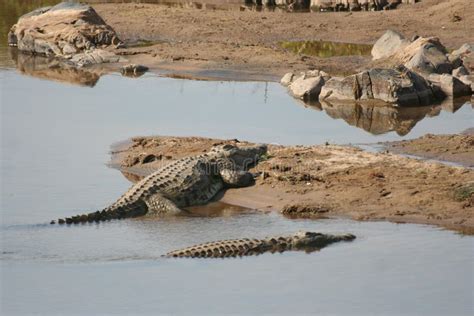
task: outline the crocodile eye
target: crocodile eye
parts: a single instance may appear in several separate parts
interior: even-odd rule
[[[235,146],[229,144],[225,144],[222,148],[225,150],[229,150],[235,148]]]

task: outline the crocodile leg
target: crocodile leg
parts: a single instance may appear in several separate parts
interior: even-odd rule
[[[175,215],[183,212],[177,205],[170,200],[164,197],[160,193],[155,193],[146,199],[146,204],[148,208],[147,216],[166,215]]]

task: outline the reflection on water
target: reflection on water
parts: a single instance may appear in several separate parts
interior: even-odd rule
[[[223,82],[199,81],[165,78],[148,73],[139,78],[129,79],[114,73],[105,75],[98,81],[101,74],[98,70],[90,71],[62,67],[55,61],[20,54],[17,59],[20,72],[38,78],[90,86],[95,86],[86,96],[79,87],[73,89],[52,83],[33,81],[25,76],[20,76],[11,71],[4,72],[4,102],[24,98],[21,89],[35,90],[44,85],[55,102],[53,96],[68,93],[68,105],[71,109],[84,103],[95,104],[94,111],[100,111],[101,116],[116,117],[116,111],[124,111],[136,116],[145,116],[134,133],[118,135],[113,141],[123,140],[132,136],[154,134],[184,136],[190,135],[220,138],[237,138],[251,141],[286,144],[320,144],[328,141],[332,143],[366,143],[419,137],[427,133],[455,133],[471,127],[474,120],[474,112],[469,100],[461,99],[431,106],[406,108],[389,105],[385,106],[353,103],[325,103],[302,107],[277,83],[247,82]],[[17,85],[9,88],[7,82],[13,82]],[[45,99],[40,88],[38,98]],[[320,111],[309,111],[309,107]],[[104,149],[111,145],[106,143]]]
[[[400,107],[396,106],[354,102],[344,102],[324,101],[320,103],[305,104],[305,107],[325,112],[332,119],[342,119],[350,125],[357,127],[374,135],[380,135],[395,131],[400,136],[407,136],[418,122],[426,118],[431,118],[440,115],[443,111],[454,113],[464,106],[470,107],[470,97],[454,99],[446,99],[443,103],[429,106],[407,107]],[[85,86],[94,87],[101,76],[108,72],[100,67],[90,68],[76,68],[57,59],[18,53],[17,49],[9,48],[11,59],[15,62],[17,70],[23,74],[42,79]],[[264,100],[268,99],[268,83],[266,83]],[[150,73],[150,77],[155,76]],[[131,76],[135,78],[140,76]]]
[[[315,56],[323,58],[327,58],[337,56],[367,56],[371,54],[372,45],[358,44],[336,42],[322,41],[298,41],[294,42],[279,42],[282,47],[291,51],[294,53]]]
[[[164,41],[154,41],[143,39],[138,39],[136,40],[127,42],[126,45],[126,46],[130,48],[132,47],[136,48],[147,47],[155,45],[160,43],[164,43]]]
[[[19,72],[23,74],[38,78],[85,86],[94,87],[103,72],[97,69],[78,68],[68,64],[58,59],[20,53],[16,48],[10,48],[9,50]]]
[[[390,105],[374,105],[355,102],[335,103],[326,101],[309,107],[323,111],[332,118],[337,119],[342,119],[352,126],[360,128],[374,135],[379,135],[394,131],[400,136],[408,135],[418,122],[426,117],[433,117],[439,115],[443,110],[454,113],[464,105],[468,106],[469,98],[462,98],[454,100],[446,100],[444,104],[430,106],[408,107],[401,107]]]
[[[399,107],[395,105],[387,105],[353,102],[343,102],[325,101],[321,103],[303,104],[307,108],[322,111],[333,119],[342,119],[350,125],[361,129],[373,135],[381,135],[393,132],[400,136],[406,136],[421,120],[438,116],[444,112],[455,113],[465,105],[467,110],[471,105],[469,97],[454,99],[446,99],[443,103],[428,106],[406,107]],[[15,63],[17,70],[22,74],[42,79],[85,86],[94,87],[101,76],[107,74],[107,70],[100,67],[90,68],[76,68],[57,59],[30,55],[20,53],[14,48],[9,49],[11,58]],[[264,96],[264,104],[268,98],[268,83],[265,83]],[[157,77],[153,74],[147,74],[147,78]],[[136,79],[140,76],[130,76]],[[183,80],[189,81],[185,76]],[[276,111],[269,108],[271,112]]]

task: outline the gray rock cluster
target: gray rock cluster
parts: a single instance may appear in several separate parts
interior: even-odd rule
[[[301,75],[296,75],[292,73],[287,73],[281,80],[281,84],[288,87],[291,94],[296,98],[306,101],[311,102],[309,101],[317,100],[322,88],[327,80],[331,77],[326,73],[322,71],[316,70],[312,70],[299,74]]]
[[[122,44],[115,32],[90,6],[71,2],[64,2],[54,6],[41,8],[20,17],[18,21],[9,31],[8,40],[9,45],[18,47],[19,51],[31,54],[66,59],[79,66],[108,62],[115,62],[121,60],[112,53],[105,51],[109,47],[115,47]]]
[[[316,8],[322,11],[359,11],[363,10],[368,11],[373,11],[395,9],[403,0],[311,0],[311,7]]]
[[[245,2],[248,4],[271,6],[286,6],[292,9],[307,9],[311,8],[312,11],[359,11],[363,10],[368,11],[373,11],[395,9],[400,3],[409,4],[415,3],[419,0],[246,0]]]
[[[375,44],[372,51],[373,60],[386,65],[402,65],[426,79],[431,85],[433,91],[437,98],[465,96],[471,94],[473,90],[473,81],[468,68],[472,68],[473,64],[469,64],[474,56],[474,46],[471,44],[464,44],[459,49],[449,53],[447,50],[436,37],[416,37],[409,41],[400,34],[393,31],[387,31]]]
[[[434,101],[433,93],[428,83],[424,78],[409,70],[402,67],[398,69],[384,69],[374,68],[357,74],[342,78],[333,78],[321,89],[320,100],[334,101],[341,100],[358,100],[363,101],[376,100],[380,100],[402,106],[407,105],[426,105]]]
[[[368,102],[378,101],[403,106],[412,106],[425,105],[448,98],[471,95],[473,91],[473,77],[470,73],[473,45],[465,44],[459,49],[449,53],[437,38],[428,38],[416,37],[409,41],[399,33],[389,30],[376,42],[372,50],[372,55],[375,67],[359,73],[345,77],[332,77],[321,71],[312,70],[298,75],[291,73],[286,74],[281,81],[283,85],[288,87],[290,94],[307,102],[348,101]]]

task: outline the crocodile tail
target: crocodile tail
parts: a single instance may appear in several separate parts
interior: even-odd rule
[[[133,203],[105,208],[104,210],[63,218],[58,219],[57,222],[59,224],[74,224],[98,222],[111,220],[116,219],[121,219],[135,217],[145,215],[148,209],[145,202],[139,200]],[[56,224],[56,220],[52,220],[49,224]]]

